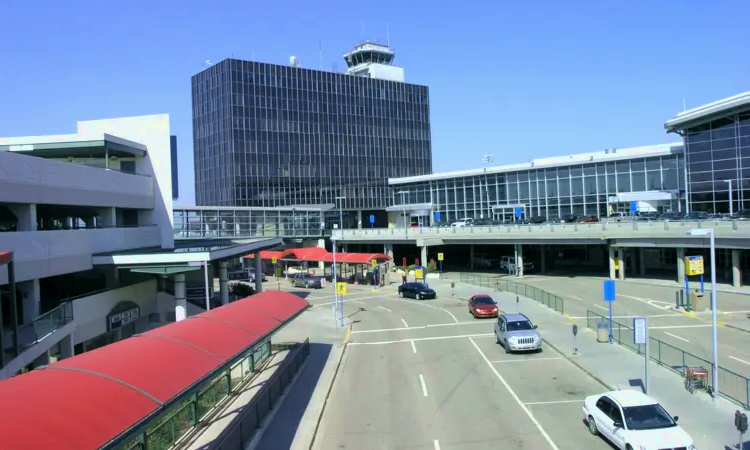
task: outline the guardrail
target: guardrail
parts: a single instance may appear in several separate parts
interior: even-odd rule
[[[530,298],[537,301],[559,313],[564,315],[564,299],[539,288],[527,285],[513,281],[496,277],[490,277],[474,274],[461,272],[459,280],[463,282],[493,289],[497,291],[504,291]]]
[[[701,366],[707,369],[710,375],[709,380],[712,391],[714,384],[712,366],[711,362],[673,346],[653,337],[649,337],[651,359],[658,364],[676,373],[684,378],[686,367],[691,366]],[[728,399],[746,408],[750,408],[750,379],[721,367],[718,369],[720,384],[719,394]],[[645,352],[644,346],[633,344],[633,328],[613,319],[612,340],[642,356]],[[609,319],[601,314],[587,310],[587,327],[596,331],[598,322],[605,321],[609,324]]]
[[[19,327],[18,332],[18,340],[21,353],[73,320],[73,307],[72,302],[68,301],[47,312],[39,316],[26,325]]]

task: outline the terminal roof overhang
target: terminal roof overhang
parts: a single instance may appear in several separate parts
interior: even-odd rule
[[[124,158],[142,156],[146,155],[148,149],[142,144],[105,133],[86,133],[80,134],[0,138],[0,151],[7,151],[19,154],[43,158],[85,158],[98,157],[102,158],[106,156]]]
[[[707,122],[722,117],[750,110],[750,91],[740,94],[685,111],[676,115],[674,118],[666,122],[664,126],[667,132],[675,132],[687,129]]]
[[[300,205],[285,206],[269,207],[245,207],[223,206],[205,206],[183,205],[176,205],[172,208],[176,211],[259,211],[294,211],[298,212],[309,211],[327,211],[332,209],[336,206],[333,204],[304,204]]]
[[[256,240],[237,245],[196,247],[189,244],[171,249],[161,249],[163,248],[137,250],[93,255],[93,265],[113,265],[136,268],[140,266],[156,270],[157,266],[192,266],[201,265],[205,262],[218,261],[241,256],[277,247],[283,243],[282,237]],[[167,270],[176,270],[171,268]]]

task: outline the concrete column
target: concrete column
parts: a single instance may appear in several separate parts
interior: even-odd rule
[[[49,350],[48,350],[35,359],[32,364],[33,367],[36,368],[50,364],[50,357]]]
[[[357,210],[357,219],[358,229],[362,229],[362,210]]]
[[[685,249],[683,248],[676,249],[677,269],[677,282],[682,285],[685,281]]]
[[[40,288],[38,279],[36,279],[23,282],[17,284],[18,289],[21,291],[22,299],[22,324],[27,324],[39,316],[40,312]]]
[[[222,260],[219,264],[219,277],[220,293],[221,301],[222,305],[227,305],[229,302],[228,269],[228,262]],[[258,273],[256,271],[256,276]]]
[[[18,221],[18,231],[37,231],[37,210],[35,204],[7,204],[8,209],[15,215]]]
[[[115,266],[110,267],[105,267],[105,281],[107,289],[114,289],[118,288],[120,284],[119,275],[119,269]]]
[[[104,227],[113,227],[117,226],[117,215],[115,207],[109,207],[105,208],[98,208],[96,212],[100,219],[100,225]]]
[[[73,227],[73,218],[71,217],[66,217],[65,220],[65,225],[66,229],[72,229]]]
[[[65,359],[74,356],[74,347],[73,343],[72,334],[69,334],[62,339],[59,344],[60,354],[60,359]]]
[[[325,249],[326,248],[325,243],[325,239],[318,239],[317,247]],[[321,261],[319,262],[318,263],[318,267],[324,274],[325,268],[325,262]]]
[[[393,244],[384,244],[384,253],[391,257],[392,258],[394,257],[393,250]]]
[[[260,274],[262,271],[260,252],[256,252],[254,255],[254,265],[256,274]],[[256,294],[262,292],[262,277],[256,275],[255,280],[255,290]]]
[[[470,270],[474,270],[474,244],[470,244]]]
[[[615,248],[610,245],[608,246],[609,260],[609,278],[610,280],[614,280],[616,279],[615,256]]]
[[[540,247],[540,273],[545,273],[546,271],[546,246],[542,245]]]
[[[175,320],[178,321],[184,320],[187,316],[187,302],[186,298],[185,273],[174,274],[174,294],[176,306],[175,307]]]
[[[422,246],[421,249],[420,262],[423,267],[427,267],[428,263],[427,258],[427,246]]]
[[[639,256],[638,258],[639,262],[638,263],[639,273],[641,277],[645,277],[646,273],[646,263],[645,248],[639,248],[638,251]]]
[[[519,277],[523,277],[524,275],[523,251],[523,247],[522,244],[517,244],[515,245],[516,249],[516,254],[517,276]]]
[[[618,256],[618,261],[619,265],[618,278],[621,282],[625,280],[625,273],[626,267],[625,263],[626,251],[624,248],[620,248],[617,250]]]
[[[732,282],[733,286],[738,288],[742,286],[741,272],[740,259],[740,250],[731,250],[732,270]]]

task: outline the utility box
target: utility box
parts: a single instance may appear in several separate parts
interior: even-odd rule
[[[609,343],[609,323],[605,321],[601,321],[597,323],[597,341],[601,343]]]
[[[699,312],[708,309],[708,297],[701,292],[697,290],[690,293],[690,305],[692,310]]]

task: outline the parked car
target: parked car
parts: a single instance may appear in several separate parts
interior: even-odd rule
[[[516,262],[515,257],[511,256],[502,256],[500,260],[500,269],[505,271],[508,273],[516,273]],[[534,269],[534,265],[533,262],[524,262],[523,265],[524,272],[529,271]]]
[[[678,416],[672,417],[657,401],[638,391],[627,389],[590,396],[585,398],[583,408],[583,417],[591,434],[603,436],[617,448],[622,450],[631,449],[677,449],[696,450],[693,439],[677,424]]]
[[[247,268],[248,276],[251,282],[254,282],[256,278],[256,273],[254,268]],[[266,281],[266,274],[262,272],[260,272],[261,281],[264,282]]]
[[[301,273],[303,274],[296,274],[291,280],[292,286],[296,287],[311,288],[322,288],[323,286],[321,279],[321,277],[310,275],[312,274]]]
[[[497,303],[488,294],[478,294],[471,297],[468,301],[469,312],[471,313],[474,318],[485,317],[489,317],[496,318],[498,315],[498,310]]]
[[[541,336],[537,330],[537,326],[532,324],[529,318],[523,314],[502,314],[498,318],[495,324],[494,331],[497,343],[503,346],[506,353],[510,353],[514,351],[542,351],[542,341]]]
[[[576,221],[576,223],[598,223],[599,221],[598,217],[596,216],[580,216]]]
[[[414,298],[418,300],[425,299],[432,299],[436,298],[436,292],[423,283],[419,282],[410,282],[400,285],[398,288],[398,293],[399,297],[410,297]]]
[[[703,211],[695,211],[688,213],[684,218],[684,220],[707,220],[709,219],[709,215],[707,212]]]
[[[659,220],[676,221],[681,220],[684,218],[685,214],[681,212],[668,212],[661,214],[658,218]]]
[[[451,227],[461,227],[472,226],[474,222],[474,219],[470,218],[461,218],[456,221],[457,222],[452,222]]]

